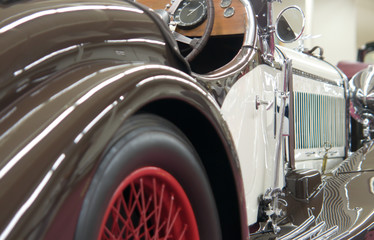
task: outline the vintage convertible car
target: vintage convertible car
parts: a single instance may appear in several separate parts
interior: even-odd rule
[[[373,238],[374,165],[370,134],[366,135],[364,147],[355,152],[349,150],[349,109],[364,125],[366,133],[372,130],[372,69],[363,70],[348,85],[346,76],[333,66],[306,49],[292,50],[276,45],[276,37],[283,42],[292,42],[301,36],[304,25],[302,12],[295,6],[285,9],[275,20],[272,9],[273,0],[172,0],[141,0],[137,1],[107,0],[0,0],[0,239],[294,239]]]

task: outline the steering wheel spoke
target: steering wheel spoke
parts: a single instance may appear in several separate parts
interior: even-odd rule
[[[191,38],[172,30],[174,36],[176,40],[182,43],[189,45],[192,49],[192,50],[185,58],[186,60],[190,62],[200,53],[207,43],[213,28],[214,20],[214,9],[213,0],[206,0],[207,2],[207,18],[206,20],[207,24],[206,24],[204,32],[201,38]],[[182,0],[175,0],[173,4],[175,6],[179,5],[180,4]],[[169,12],[174,10],[173,6],[169,8]],[[170,28],[170,24],[169,22],[169,26]]]
[[[173,15],[178,7],[182,1],[183,0],[174,0],[172,4],[168,9],[167,12],[172,15]]]
[[[195,48],[197,45],[200,39],[201,38],[190,38],[177,32],[173,32],[173,34],[176,40],[180,42],[188,45],[193,48]]]

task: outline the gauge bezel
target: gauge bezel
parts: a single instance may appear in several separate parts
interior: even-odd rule
[[[206,0],[183,0],[178,7],[174,14],[174,21],[178,22],[177,23],[177,26],[182,29],[190,29],[195,28],[200,25],[204,22],[207,16],[207,4]],[[196,3],[200,4],[202,7],[202,12],[196,18],[192,19],[189,21],[181,20],[181,15],[184,11],[188,11],[189,10],[191,6],[189,5],[193,4],[197,4]]]

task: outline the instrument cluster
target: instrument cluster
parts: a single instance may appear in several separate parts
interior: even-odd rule
[[[187,36],[202,36],[205,28],[207,15],[207,0],[138,0],[136,1],[153,9],[161,9],[165,10],[170,14],[177,25],[176,31]],[[215,15],[212,36],[227,35],[243,34],[245,30],[246,12],[240,0],[213,0],[214,9]]]

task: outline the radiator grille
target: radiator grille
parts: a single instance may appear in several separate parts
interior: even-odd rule
[[[335,97],[302,92],[294,92],[294,105],[295,137],[295,149],[300,149],[323,148],[326,141],[334,147],[342,147],[345,143],[345,100],[341,97]]]

